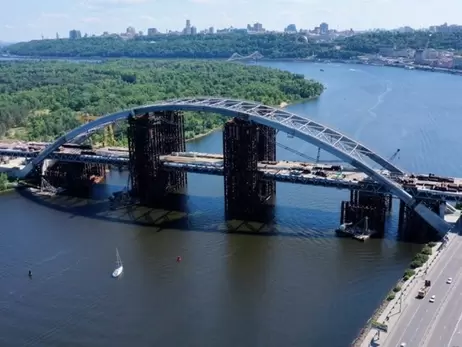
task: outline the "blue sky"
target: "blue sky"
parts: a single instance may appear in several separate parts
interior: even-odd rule
[[[462,22],[462,0],[446,0],[442,2],[435,0],[4,0],[5,4],[1,6],[0,17],[0,41],[20,41],[40,38],[42,34],[46,37],[54,38],[57,32],[62,37],[67,37],[69,30],[74,28],[90,34],[100,34],[104,31],[122,33],[129,25],[145,32],[148,27],[155,27],[163,31],[167,29],[179,29],[183,27],[186,19],[190,19],[192,23],[200,29],[212,26],[216,28],[232,26],[243,27],[248,23],[261,22],[265,28],[281,30],[288,24],[293,23],[302,28],[310,28],[325,20],[333,29],[347,29],[394,28],[406,25],[414,27],[425,27],[435,24]]]

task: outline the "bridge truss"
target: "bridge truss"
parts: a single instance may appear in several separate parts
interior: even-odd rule
[[[230,61],[249,60],[259,60],[265,57],[260,53],[261,52],[256,51],[251,54],[246,56],[241,55],[237,53],[235,53],[226,61]]]
[[[153,112],[170,111],[189,111],[210,112],[229,117],[234,117],[247,121],[271,127],[307,142],[333,155],[368,175],[375,182],[386,187],[390,193],[394,195],[415,211],[425,220],[437,230],[443,233],[449,229],[447,223],[427,208],[388,176],[375,170],[372,166],[377,165],[388,171],[392,175],[404,175],[404,171],[359,142],[340,132],[313,120],[305,118],[285,110],[264,105],[259,103],[247,101],[212,97],[194,97],[170,100],[119,112],[101,117],[89,123],[82,125],[59,138],[52,144],[46,148],[20,172],[23,177],[29,174],[33,168],[39,164],[62,145],[76,139],[83,139],[89,136],[98,129],[121,120],[125,120],[129,117]]]

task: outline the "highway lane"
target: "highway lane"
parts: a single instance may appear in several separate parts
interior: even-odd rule
[[[423,347],[442,346],[458,346],[462,347],[462,270],[460,270],[457,278],[453,278],[453,283],[446,286],[450,287],[449,294],[434,322],[431,326],[430,331]],[[462,268],[462,254],[453,260]]]
[[[397,323],[393,325],[390,332],[381,346],[390,347],[394,347],[399,346],[402,342],[406,342],[407,346],[421,346],[427,336],[427,332],[430,328],[439,309],[444,303],[444,298],[448,293],[451,287],[445,283],[448,277],[456,278],[457,272],[462,271],[459,261],[455,262],[454,259],[459,257],[462,250],[462,239],[455,237],[440,255],[439,258],[430,270],[426,278],[433,282],[424,300],[415,298],[419,289],[423,284],[424,277],[420,279],[419,284],[409,295],[404,304],[404,310],[401,314]],[[432,295],[436,295],[435,303],[430,303],[429,300]]]

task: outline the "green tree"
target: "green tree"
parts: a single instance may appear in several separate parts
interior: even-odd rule
[[[84,114],[101,115],[166,99],[190,96],[204,96],[227,97],[250,100],[272,105],[317,97],[322,93],[323,87],[320,83],[310,80],[305,80],[304,76],[269,68],[217,61],[129,60],[113,60],[101,63],[81,63],[58,61],[17,61],[0,63],[0,89],[4,91],[0,95],[0,136],[5,136],[10,129],[21,127],[26,131],[9,133],[10,137],[22,136],[29,140],[41,140],[50,141],[81,124],[80,116]],[[212,114],[186,113],[185,122],[186,137],[191,138],[223,125],[225,118]],[[126,145],[125,124],[118,124],[115,128],[115,136],[118,144]],[[98,132],[93,137],[94,141],[101,142],[103,137],[102,132]]]

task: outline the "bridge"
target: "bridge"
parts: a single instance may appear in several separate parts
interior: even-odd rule
[[[140,201],[149,202],[154,194],[163,195],[166,188],[179,188],[187,183],[183,172],[160,174],[163,165],[160,161],[160,157],[176,152],[185,152],[185,144],[182,111],[216,112],[232,119],[224,127],[224,152],[222,170],[225,180],[225,209],[229,215],[251,215],[259,205],[275,194],[274,182],[268,182],[270,167],[266,169],[268,173],[260,171],[262,162],[275,162],[275,131],[281,131],[307,142],[335,156],[365,174],[358,183],[349,183],[348,189],[352,189],[351,199],[343,210],[351,220],[353,215],[363,216],[373,209],[383,220],[383,211],[389,208],[389,202],[392,195],[401,200],[400,217],[405,224],[416,226],[416,214],[440,233],[448,232],[449,227],[442,217],[442,209],[448,196],[458,196],[458,180],[431,176],[424,178],[408,174],[391,162],[350,137],[322,124],[287,111],[253,102],[220,98],[197,97],[170,100],[119,112],[105,116],[72,130],[30,157],[30,161],[18,174],[24,178],[48,159],[60,160],[55,151],[70,141],[80,143],[97,130],[119,121],[128,120],[129,126],[128,135],[129,139],[128,160],[132,179],[131,184],[133,191],[140,196]],[[362,193],[359,185],[371,182],[375,188],[374,195]],[[309,178],[303,173],[288,174],[295,183]],[[184,163],[176,168],[198,168],[197,164]],[[418,195],[423,194],[434,197],[424,200]],[[201,165],[204,170],[212,165]],[[373,169],[374,165],[383,168],[379,170]],[[176,167],[173,162],[169,167]],[[342,178],[342,182],[349,181]]]
[[[226,61],[233,61],[252,60],[259,60],[265,57],[260,53],[261,52],[256,51],[251,54],[244,56],[237,53],[232,54],[232,56]]]
[[[357,190],[366,192],[386,194],[388,191],[386,187],[369,179],[367,175],[351,167],[346,167],[339,165],[330,165],[311,162],[285,161],[266,162],[258,162],[258,171],[262,173],[263,178],[276,181],[318,186],[349,190]],[[455,188],[447,188],[447,183],[431,181],[429,175],[405,175],[401,177],[390,176],[382,170],[375,170],[378,172],[388,176],[397,182],[403,184],[403,188],[409,193],[420,199],[434,199],[462,202],[462,178],[446,178],[453,182],[448,184]],[[224,176],[223,154],[218,154],[187,152],[175,152],[168,155],[159,156],[163,168],[167,170],[178,170],[186,172]],[[129,148],[115,148],[105,147],[91,151],[78,149],[64,149],[59,152],[54,152],[48,156],[48,159],[64,162],[112,165],[120,167],[129,167]],[[26,148],[36,148],[36,144],[30,143],[21,144],[22,150],[7,148],[7,144],[0,144],[0,157],[21,158],[33,159],[38,156],[40,152],[35,150],[26,150]]]

